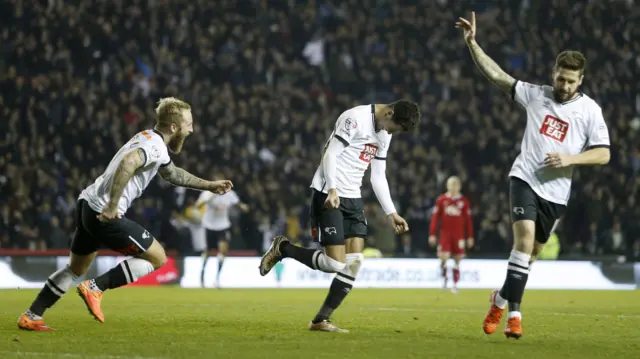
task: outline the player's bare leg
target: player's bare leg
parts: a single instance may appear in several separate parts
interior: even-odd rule
[[[205,281],[206,265],[210,256],[210,250],[209,248],[205,248],[201,255],[202,263],[202,265],[200,277],[201,287],[205,289]]]
[[[453,293],[457,293],[458,291],[458,283],[460,279],[460,265],[461,261],[464,257],[464,255],[455,255],[454,257],[453,255],[454,262],[454,266],[452,270],[453,274],[453,284],[452,289],[451,289]]]
[[[448,279],[447,266],[447,262],[451,256],[449,252],[438,251],[438,257],[440,260],[440,266],[443,283],[442,289],[445,290],[448,288]]]
[[[348,331],[337,327],[330,321],[330,317],[343,301],[346,296],[350,293],[364,260],[364,256],[362,253],[364,249],[364,239],[355,237],[346,240],[345,248],[346,252],[345,256],[346,266],[336,274],[329,289],[329,292],[322,306],[310,325],[310,330],[328,331],[337,332],[348,332]],[[327,246],[327,254],[339,250],[341,246]],[[338,256],[342,253],[334,253]]]
[[[43,319],[44,312],[51,307],[73,286],[76,279],[86,273],[90,267],[97,253],[95,252],[86,255],[78,255],[70,252],[70,263],[62,269],[52,274],[48,279],[45,285],[36,298],[29,309],[21,315],[17,323],[19,328],[23,330],[38,331],[50,331],[54,329],[47,326]]]
[[[227,256],[229,249],[229,242],[225,240],[219,240],[218,243],[218,252],[217,256],[218,264],[218,269],[216,275],[216,279],[215,286],[220,289],[220,277],[226,256]]]
[[[531,271],[532,266],[540,252],[542,251],[545,245],[546,244],[541,243],[537,241],[534,241],[534,245],[533,249],[529,263],[529,271]]]
[[[104,322],[104,315],[101,308],[101,304],[103,296],[103,292],[109,289],[115,289],[134,282],[161,267],[168,261],[163,247],[158,241],[154,239],[150,247],[144,252],[138,256],[123,261],[104,274],[94,279],[83,281],[77,288],[77,293],[84,301],[91,315],[100,322]]]

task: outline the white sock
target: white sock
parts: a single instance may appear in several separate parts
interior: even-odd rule
[[[26,316],[30,318],[28,319],[35,320],[42,320],[43,318],[44,317],[34,314],[31,310],[27,310],[25,313]]]
[[[363,263],[364,259],[364,255],[360,253],[350,253],[346,255],[346,265],[339,271],[337,273],[335,278],[349,285],[353,286],[354,282]]]
[[[148,261],[144,259],[138,258],[130,258],[120,263],[124,271],[127,284],[132,283],[145,276],[155,271],[153,265]]]
[[[102,292],[102,291],[97,285],[95,282],[95,279],[91,279],[89,282],[89,289],[94,290],[92,291]]]
[[[510,256],[508,260],[509,264],[514,264],[518,266],[523,268],[523,269],[519,268],[515,268],[515,270],[520,271],[521,271],[525,268],[526,268],[526,273],[528,273],[528,269],[530,260],[531,260],[531,256],[528,254],[513,249],[510,254]],[[510,268],[508,269],[512,269],[514,268]]]
[[[328,256],[322,251],[319,250],[314,253],[312,261],[314,264],[315,269],[317,269],[327,273],[335,273],[340,271],[344,268],[346,264],[338,261]]]
[[[69,265],[66,265],[65,267],[52,274],[47,280],[46,284],[53,293],[61,297],[73,286],[77,277],[70,269]]]
[[[507,319],[512,319],[510,318],[516,317],[520,319],[522,318],[521,312],[517,311],[510,311],[508,314]]]
[[[505,309],[508,303],[508,300],[501,297],[499,293],[497,293],[495,297],[495,305],[501,309]]]

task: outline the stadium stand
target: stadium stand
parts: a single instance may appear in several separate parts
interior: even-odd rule
[[[377,248],[400,255],[423,255],[427,250],[428,213],[447,175],[458,174],[473,205],[477,240],[476,256],[507,252],[511,242],[507,200],[508,170],[517,153],[525,121],[524,111],[484,80],[474,65],[453,22],[474,9],[482,26],[477,40],[512,76],[531,82],[548,82],[555,53],[568,48],[584,51],[589,62],[582,90],[599,102],[610,127],[613,147],[610,166],[577,170],[571,205],[559,231],[563,255],[598,254],[640,255],[640,92],[640,45],[639,8],[630,1],[602,2],[538,1],[466,1],[429,0],[381,1],[350,0],[310,2],[300,1],[107,1],[1,1],[0,5],[0,248],[66,248],[73,226],[73,213],[78,192],[102,172],[117,148],[138,130],[153,126],[155,101],[164,96],[178,96],[193,104],[196,130],[175,162],[203,177],[219,171],[233,181],[240,196],[252,206],[249,214],[239,219],[234,247],[261,249],[263,235],[285,231],[295,221],[301,239],[306,240],[308,187],[320,157],[320,150],[340,111],[357,104],[408,98],[420,103],[424,119],[418,132],[394,139],[389,158],[390,185],[400,211],[410,220],[412,233],[399,239],[379,225],[379,209],[367,183],[364,189]],[[157,180],[126,214],[148,228],[170,248],[181,249],[180,235],[171,221],[197,193],[177,191]]]

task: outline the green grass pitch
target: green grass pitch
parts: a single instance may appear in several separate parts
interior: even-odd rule
[[[320,333],[307,331],[307,324],[323,301],[327,290],[261,289],[183,289],[176,287],[136,287],[106,292],[103,307],[106,318],[104,325],[94,321],[73,290],[45,315],[48,324],[58,330],[54,332],[22,332],[17,329],[16,322],[20,313],[28,307],[38,291],[32,290],[0,290],[0,358],[94,358],[113,359],[136,358],[283,358],[299,359],[372,358],[486,358],[515,357],[519,359],[534,358],[639,358],[640,351],[640,293],[636,291],[526,291],[522,308],[524,336],[519,340],[506,340],[501,331],[489,336],[482,333],[481,324],[488,305],[489,290],[463,290],[457,295],[437,290],[354,289],[334,317],[335,323],[352,331],[348,333]]]

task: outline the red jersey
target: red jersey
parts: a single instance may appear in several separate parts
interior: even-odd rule
[[[473,238],[473,228],[470,205],[466,197],[459,195],[451,197],[445,193],[439,196],[436,200],[436,204],[432,216],[429,234],[431,236],[435,236],[440,224],[440,236],[450,238],[454,240]]]

